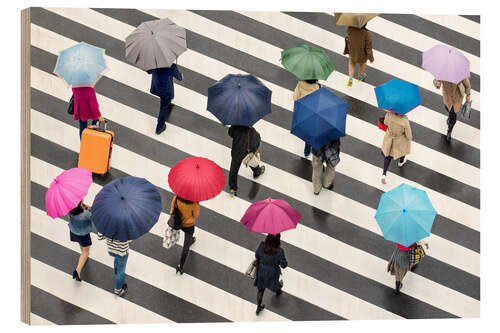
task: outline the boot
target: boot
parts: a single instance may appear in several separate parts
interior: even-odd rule
[[[402,288],[402,283],[398,281],[396,281],[396,288],[395,286],[394,294],[398,295],[400,292],[401,286]]]
[[[446,140],[449,144],[451,141],[451,135],[453,128],[455,124],[451,125],[449,119],[447,119],[448,128],[447,133]],[[452,111],[451,111],[449,112],[454,112]]]

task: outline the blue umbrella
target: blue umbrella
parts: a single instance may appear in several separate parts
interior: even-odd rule
[[[260,119],[271,112],[271,97],[272,91],[265,86],[253,75],[227,74],[224,78],[208,88],[208,93],[207,110],[211,112],[224,125],[229,125],[252,126]]]
[[[385,239],[401,244],[407,247],[420,240],[430,235],[434,219],[437,213],[429,199],[426,192],[403,183],[394,189],[382,194],[375,217],[382,232]]]
[[[315,149],[319,149],[326,144],[339,138],[345,136],[346,117],[348,108],[348,104],[331,92],[325,88],[321,88],[306,96],[295,101],[291,133],[300,138]]]
[[[107,68],[104,56],[105,50],[88,44],[84,42],[81,42],[76,45],[68,48],[60,52],[54,71],[59,77],[63,78],[68,85],[87,84],[92,86],[96,83],[103,71]]]
[[[118,178],[104,186],[96,196],[91,208],[92,216],[92,220],[98,231],[108,238],[123,241],[136,239],[149,231],[158,220],[162,209],[161,197],[155,186],[145,179],[133,177]]]
[[[422,104],[422,100],[420,95],[419,88],[417,85],[394,78],[390,81],[375,88],[375,92],[379,108],[401,114],[405,114]]]

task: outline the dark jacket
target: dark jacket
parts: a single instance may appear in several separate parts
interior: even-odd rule
[[[159,68],[146,71],[152,75],[152,79],[151,84],[150,93],[157,96],[170,99],[174,99],[174,94],[173,77],[182,82],[182,76],[178,69],[176,64],[172,64],[170,67],[164,68]]]
[[[233,139],[231,151],[232,158],[237,159],[243,159],[248,153],[248,135],[250,129],[250,152],[257,152],[261,140],[260,135],[253,127],[241,126],[231,126],[228,131],[228,135]]]
[[[319,157],[321,156],[323,161],[324,161],[333,167],[335,167],[340,161],[340,139],[336,139],[338,140],[333,141],[322,147],[318,150],[313,149],[312,151],[315,156]]]
[[[275,256],[265,254],[264,249],[264,242],[261,242],[255,253],[255,258],[259,260],[259,263],[255,280],[254,284],[258,289],[262,289],[267,288],[274,292],[278,291],[281,287],[279,282],[279,278],[281,274],[281,268],[286,268],[288,265],[283,249],[279,248],[278,252]]]

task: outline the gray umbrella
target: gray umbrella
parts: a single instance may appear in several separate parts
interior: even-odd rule
[[[180,54],[187,50],[186,37],[186,33],[185,29],[177,25],[169,19],[165,18],[164,19],[142,22],[126,39],[126,59],[144,70],[148,70],[157,68],[170,67]]]

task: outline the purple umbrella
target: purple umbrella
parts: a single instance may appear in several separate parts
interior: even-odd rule
[[[265,200],[254,202],[247,210],[241,220],[241,221],[250,231],[271,234],[277,234],[289,229],[295,228],[301,218],[301,214],[299,213],[284,200],[274,199],[269,198]]]
[[[422,54],[422,68],[430,72],[437,80],[451,82],[457,84],[461,81],[469,77],[470,77],[470,62],[464,55],[455,48],[443,45],[437,45]]]

